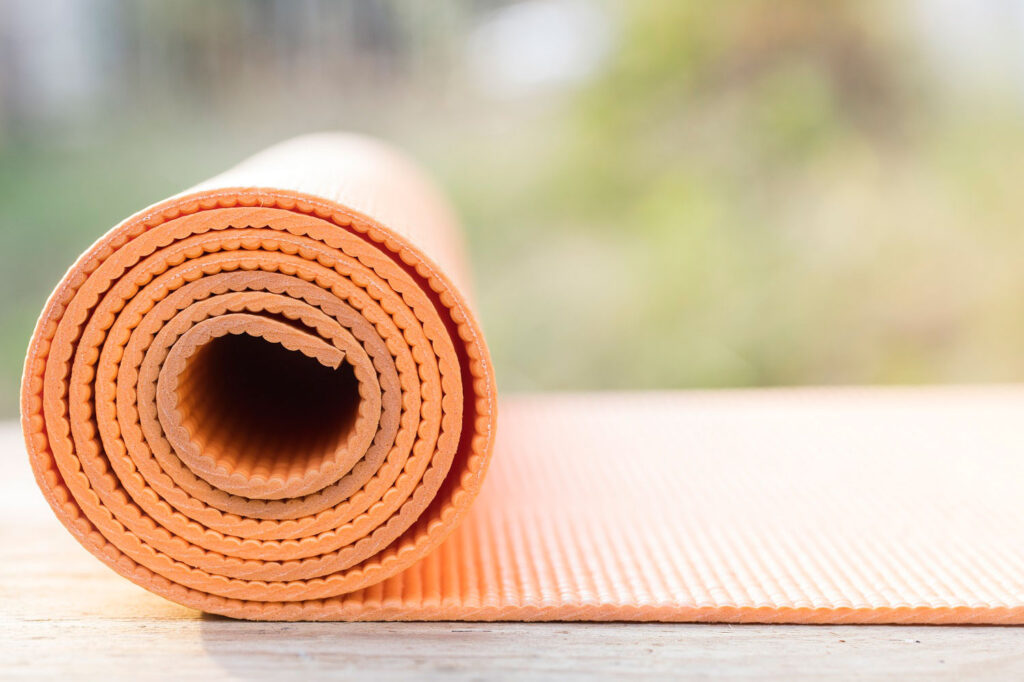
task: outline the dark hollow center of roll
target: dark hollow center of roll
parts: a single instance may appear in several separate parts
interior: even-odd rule
[[[360,398],[358,382],[350,365],[342,361],[336,370],[302,353],[248,334],[229,334],[212,340],[200,347],[187,363],[178,385],[178,402],[183,424],[188,425],[193,440],[222,467],[244,476],[301,475],[312,467],[317,467],[344,445],[355,426]]]

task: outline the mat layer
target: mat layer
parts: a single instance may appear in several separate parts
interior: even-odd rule
[[[633,394],[533,395],[503,399],[494,462],[483,490],[465,523],[434,553],[408,571],[339,604],[339,612],[352,619],[589,620],[802,623],[1024,624],[1024,527],[1019,510],[1024,469],[1024,391],[1015,388],[933,389],[812,389]]]
[[[23,426],[36,480],[60,520],[86,548],[122,575],[156,593],[196,609],[250,619],[638,620],[821,623],[1024,623],[1024,532],[1017,510],[1024,471],[1021,392],[943,393],[796,392],[522,396],[503,400],[500,428],[488,355],[469,307],[457,233],[443,203],[415,169],[385,147],[356,137],[302,138],[267,151],[231,172],[134,216],[105,236],[73,266],[46,305],[29,349],[22,392]]]

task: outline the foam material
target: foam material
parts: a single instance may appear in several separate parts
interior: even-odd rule
[[[414,167],[381,144],[352,136],[316,136],[285,142],[186,193],[141,212],[113,229],[73,265],[46,305],[28,351],[22,393],[23,427],[36,480],[59,519],[87,549],[123,576],[176,602],[210,612],[250,619],[663,620],[667,621],[1002,623],[1024,622],[1024,531],[1017,519],[1024,430],[1017,428],[1020,399],[966,396],[950,402],[815,392],[565,395],[507,398],[498,429],[496,391],[486,348],[471,309],[457,230],[444,203]]]

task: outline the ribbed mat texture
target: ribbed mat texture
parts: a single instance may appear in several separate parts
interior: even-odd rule
[[[506,398],[499,426],[495,383],[486,348],[471,309],[459,236],[445,202],[413,166],[381,143],[346,135],[321,135],[283,142],[196,188],[137,214],[109,232],[72,266],[47,303],[30,344],[21,391],[23,427],[36,480],[59,519],[87,549],[123,576],[180,604],[239,618],[283,620],[635,620],[822,623],[1024,623],[1024,529],[1017,520],[1024,462],[1021,394],[969,394],[948,404],[927,393],[916,399],[815,392],[555,395]]]

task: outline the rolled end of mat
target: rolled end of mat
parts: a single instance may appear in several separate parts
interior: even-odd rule
[[[320,136],[285,142],[192,191],[134,215],[99,240],[66,274],[42,312],[29,348],[22,388],[22,423],[36,479],[58,517],[86,548],[121,574],[152,591],[188,606],[236,617],[278,619],[328,616],[350,592],[375,585],[426,555],[454,528],[480,488],[492,448],[496,413],[494,378],[481,332],[464,298],[439,263],[462,281],[456,233],[444,204],[414,168],[389,149],[360,137]]]

